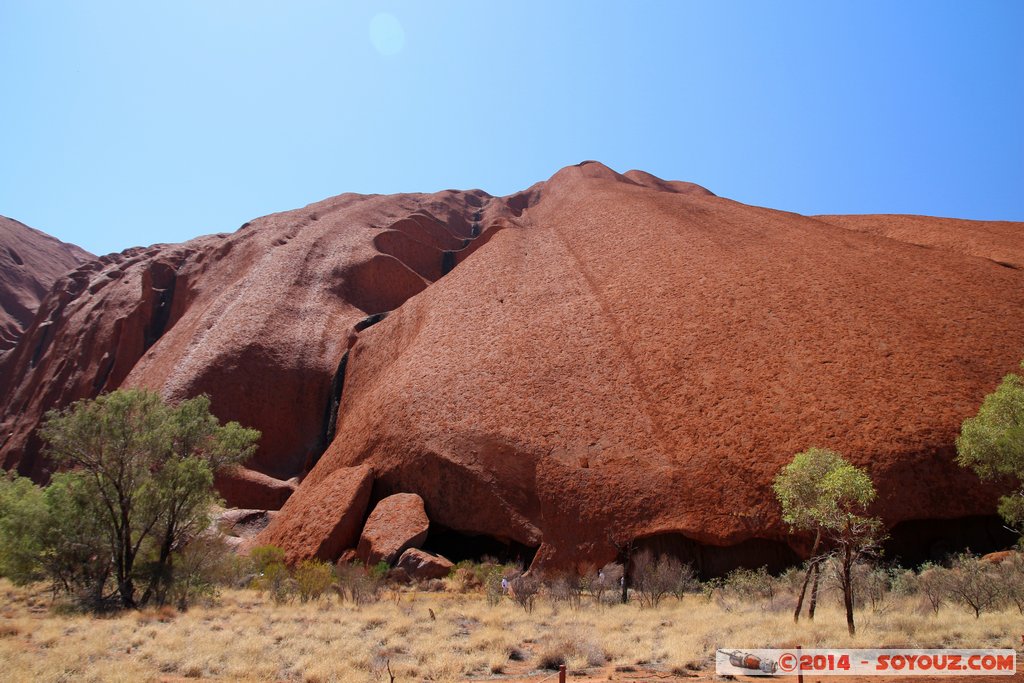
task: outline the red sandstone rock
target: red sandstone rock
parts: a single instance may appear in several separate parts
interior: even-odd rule
[[[255,545],[274,545],[284,549],[287,563],[293,564],[302,560],[316,558],[327,561],[336,561],[344,549],[355,545],[369,500],[374,478],[372,467],[364,465],[350,468],[339,468],[313,486],[303,487],[291,497],[267,528],[256,537]]]
[[[65,243],[12,219],[0,216],[0,353],[13,347],[32,321],[42,299],[59,278],[80,264],[94,257],[75,245]]]
[[[263,430],[260,452],[247,467],[281,479],[309,473],[263,535],[288,547],[291,557],[334,557],[355,542],[362,515],[350,466],[373,466],[375,499],[397,492],[417,492],[437,523],[469,545],[486,540],[537,550],[536,565],[601,564],[616,555],[615,543],[637,537],[685,551],[709,568],[722,559],[790,558],[806,541],[788,536],[769,484],[791,455],[812,445],[835,448],[869,469],[879,488],[877,510],[890,526],[993,515],[998,491],[953,463],[953,443],[961,423],[1024,355],[1024,270],[1019,270],[1022,226],[914,217],[808,217],[742,205],[695,186],[586,162],[506,199],[473,192],[337,198],[254,221],[235,233],[123,252],[83,265],[55,285],[17,346],[0,358],[0,452],[4,465],[44,478],[47,470],[33,432],[46,409],[123,385],[159,388],[170,400],[209,392],[215,414]]]
[[[479,191],[446,191],[431,195],[339,196],[295,211],[258,218],[232,234],[207,235],[183,244],[135,248],[89,262],[60,280],[41,305],[41,314],[26,331],[24,341],[0,360],[0,409],[0,463],[43,481],[50,472],[34,430],[47,410],[126,385],[157,389],[169,400],[179,400],[202,393],[210,394],[214,415],[262,430],[260,449],[246,466],[281,480],[303,474],[325,448],[332,386],[340,361],[357,336],[356,326],[371,316],[392,310],[423,289],[444,270],[443,260],[455,265],[462,250],[507,225],[497,219],[512,213],[506,205]],[[262,507],[261,500],[231,500],[245,507]],[[385,240],[390,233],[406,241],[399,247]]]
[[[1016,551],[1010,550],[1005,550],[985,554],[980,559],[981,562],[992,564],[1000,564],[1016,555]]]
[[[355,548],[349,548],[344,550],[338,558],[336,564],[340,565],[347,564],[358,561],[359,559]]]
[[[403,552],[395,568],[405,571],[410,578],[418,580],[424,580],[445,578],[450,572],[454,564],[440,555],[436,555],[414,548],[409,548]]]
[[[214,517],[214,523],[221,532],[230,537],[236,537],[243,540],[252,538],[265,528],[277,513],[271,510],[230,508],[222,511]]]
[[[292,481],[283,481],[244,467],[234,467],[218,473],[215,477],[215,486],[229,507],[251,506],[256,509],[267,510],[279,510],[297,488],[297,483]]]
[[[361,335],[351,352],[334,442],[302,486],[310,486],[335,468],[368,462],[376,469],[379,492],[415,491],[423,497],[434,523],[457,530],[539,548],[535,563],[567,566],[580,560],[600,564],[616,557],[615,543],[638,537],[674,545],[713,566],[715,552],[739,561],[802,549],[802,539],[790,539],[769,484],[794,453],[813,445],[835,448],[869,469],[879,488],[878,511],[891,526],[906,520],[950,519],[994,514],[995,491],[953,463],[953,443],[961,424],[1005,373],[1015,370],[1024,349],[1024,273],[947,249],[931,249],[797,215],[737,204],[690,186],[662,185],[636,173],[626,178],[596,163],[563,169],[539,189],[539,198],[516,218],[520,228],[501,231],[450,274]]]
[[[418,494],[400,493],[383,498],[374,508],[364,525],[357,548],[358,555],[367,565],[374,565],[382,561],[393,564],[406,549],[420,547],[426,541],[429,525],[422,498]]]

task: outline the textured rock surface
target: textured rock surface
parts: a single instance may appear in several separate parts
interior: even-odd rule
[[[410,548],[402,553],[396,567],[404,571],[411,578],[419,580],[439,579],[448,576],[454,564],[442,556],[428,553],[418,549]]]
[[[373,480],[373,469],[363,466],[336,469],[313,486],[302,487],[286,504],[265,529],[256,538],[254,545],[270,544],[285,549],[286,562],[293,563],[306,559],[315,558],[334,562],[344,549],[356,544],[369,501]]]
[[[1004,267],[1024,270],[1024,226],[1020,223],[1001,221],[975,221],[902,215],[851,215],[847,216],[815,216],[816,219],[850,229],[884,236],[920,246],[936,248],[990,260]]]
[[[249,506],[264,510],[279,510],[297,488],[297,483],[290,481],[283,481],[244,467],[235,467],[218,473],[215,477],[215,486],[227,505],[232,507]]]
[[[567,168],[519,194],[497,199],[478,191],[386,196],[343,195],[296,211],[260,218],[235,233],[123,252],[85,264],[56,284],[18,345],[0,359],[0,455],[5,465],[44,478],[47,470],[32,432],[46,409],[123,385],[159,388],[171,400],[208,391],[216,414],[263,430],[260,451],[248,467],[281,480],[305,474],[301,485],[260,538],[286,546],[290,557],[335,557],[355,544],[368,504],[400,491],[420,494],[437,536],[467,555],[483,540],[536,552],[537,563],[603,562],[615,555],[615,543],[632,538],[702,557],[717,572],[735,562],[788,561],[805,541],[787,536],[769,482],[794,453],[813,445],[835,448],[870,470],[880,489],[877,510],[891,525],[992,516],[997,492],[953,464],[953,443],[961,422],[1024,356],[1024,270],[1020,270],[1022,225],[896,216],[808,217],[738,204],[689,183],[663,181],[641,171],[619,174],[593,162]]]
[[[429,526],[429,520],[425,512],[422,498],[418,494],[398,493],[387,497],[378,502],[364,524],[357,548],[358,557],[370,566],[382,561],[392,565],[407,548],[420,548],[427,538]]]
[[[0,353],[13,347],[32,321],[41,301],[54,283],[63,275],[85,261],[93,258],[91,254],[74,245],[65,243],[12,219],[0,216]]]
[[[955,518],[995,512],[993,491],[953,464],[953,443],[960,424],[1024,354],[1024,280],[1022,272],[949,249],[932,249],[810,218],[739,204],[683,183],[666,185],[641,174],[618,175],[597,163],[563,169],[540,188],[538,200],[517,217],[521,228],[499,232],[467,262],[362,335],[351,351],[335,440],[302,486],[312,485],[338,467],[370,462],[378,473],[378,496],[401,490],[421,493],[432,523],[538,548],[538,563],[602,562],[616,555],[612,539],[671,536],[684,543],[737,547],[754,561],[777,544],[803,545],[787,535],[769,486],[791,455],[814,444],[838,449],[871,471],[880,493],[877,509],[891,525],[904,520]]]
[[[341,388],[335,377],[347,349],[372,318],[399,306],[504,226],[514,210],[479,191],[447,191],[430,195],[340,196],[293,211],[253,220],[234,233],[204,236],[183,244],[134,248],[86,263],[59,281],[41,305],[41,313],[28,329],[22,343],[0,359],[0,463],[43,480],[49,472],[34,431],[45,410],[122,386],[155,388],[171,401],[208,392],[212,411],[223,420],[235,420],[263,431],[259,452],[247,466],[281,480],[299,475],[322,453],[329,429],[332,392]],[[238,506],[260,507],[259,501],[238,500]]]
[[[222,511],[214,517],[214,522],[217,528],[227,536],[248,539],[254,537],[260,532],[265,529],[277,513],[272,510],[250,509],[231,508]]]

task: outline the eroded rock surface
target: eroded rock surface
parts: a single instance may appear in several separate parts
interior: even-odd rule
[[[0,353],[13,347],[31,323],[42,300],[52,286],[60,277],[80,264],[93,258],[91,254],[74,245],[66,243],[12,219],[0,216]]]
[[[422,498],[417,494],[399,493],[387,497],[377,503],[367,519],[360,537],[357,549],[358,556],[368,565],[374,565],[382,561],[393,564],[406,549],[413,548],[420,548],[427,538],[429,523]]]
[[[265,529],[257,535],[254,545],[274,545],[284,549],[287,563],[293,564],[302,560],[315,558],[327,561],[335,561],[345,549],[356,545],[369,501],[373,480],[373,470],[370,466],[363,465],[336,469],[313,486],[303,487],[293,495]]]

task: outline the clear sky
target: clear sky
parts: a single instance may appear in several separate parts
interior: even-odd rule
[[[384,193],[479,187],[494,194],[512,193],[584,159],[597,159],[622,172],[637,167],[663,177],[693,181],[734,200],[805,213],[916,213],[984,219],[1024,220],[1024,1],[806,2],[554,2],[356,2],[244,0],[104,1],[0,0],[0,212],[98,253],[234,229],[248,219],[348,191]]]

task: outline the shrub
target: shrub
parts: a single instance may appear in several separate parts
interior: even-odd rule
[[[6,576],[16,584],[23,585],[43,577],[43,554],[49,513],[43,491],[28,478],[13,476],[0,476],[0,576]]]
[[[357,605],[363,605],[375,602],[379,599],[383,589],[383,575],[379,572],[368,571],[363,565],[355,563],[341,563],[336,566],[335,571],[338,580],[337,587],[339,598],[343,600],[347,598]]]
[[[996,569],[1006,600],[1017,606],[1020,614],[1024,615],[1024,557],[1019,553],[1013,553],[1000,564]]]
[[[173,568],[174,581],[171,586],[169,596],[179,610],[184,610],[197,601],[212,602],[219,597],[219,586],[230,583],[234,570],[234,555],[229,548],[222,535],[208,533],[196,537],[177,554]]]
[[[297,592],[297,585],[284,563],[273,563],[267,565],[261,574],[254,579],[253,587],[263,592],[268,593],[276,604],[284,604],[290,602]]]
[[[996,608],[1003,601],[1004,593],[998,571],[991,565],[981,562],[968,552],[955,557],[948,573],[946,586],[950,597],[953,601],[969,608],[974,611],[976,618],[980,617],[981,612]]]
[[[633,558],[633,584],[640,597],[641,605],[655,608],[667,594],[673,593],[679,596],[696,588],[696,574],[691,566],[682,564],[678,559],[667,555],[657,557],[649,550],[644,549]]]
[[[257,575],[262,575],[270,565],[284,565],[285,561],[285,554],[283,549],[272,545],[263,545],[252,548],[249,555],[253,572]]]
[[[862,562],[854,566],[852,574],[856,595],[862,596],[862,600],[866,599],[871,606],[872,610],[877,611],[882,607],[888,596],[890,588],[890,574],[886,569]]]
[[[916,593],[922,596],[924,606],[930,610],[937,615],[941,607],[945,602],[948,591],[948,571],[942,567],[931,563],[925,563],[920,569],[915,581],[913,581],[913,588]]]
[[[509,594],[512,599],[526,611],[532,613],[541,584],[540,580],[531,575],[523,575],[513,578],[509,583]]]
[[[606,592],[618,590],[623,576],[623,566],[615,563],[609,563],[599,570],[590,570],[585,576],[585,584],[587,592],[600,604]]]
[[[769,606],[773,603],[776,591],[775,579],[768,573],[767,567],[763,566],[756,570],[741,568],[735,569],[726,576],[724,583],[724,590],[737,598],[742,602],[750,602],[761,601],[762,607]]]
[[[311,559],[299,563],[294,572],[294,577],[300,601],[304,603],[318,599],[328,590],[335,580],[335,574],[330,564],[319,560]]]
[[[554,636],[550,636],[540,643],[537,664],[538,669],[556,670],[562,665],[567,665],[574,661],[580,666],[587,666],[594,667],[604,665],[606,658],[598,643],[581,632],[575,631],[570,633]]]
[[[547,589],[551,600],[557,603],[564,603],[574,609],[579,609],[581,602],[583,589],[580,577],[573,573],[561,573],[550,578],[547,583]]]

